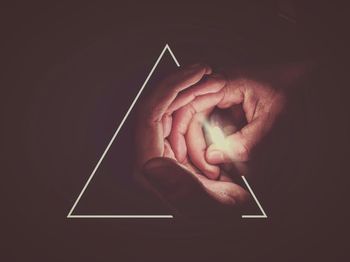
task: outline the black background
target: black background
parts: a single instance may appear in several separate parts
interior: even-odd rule
[[[1,26],[2,44],[1,53],[3,82],[1,86],[2,112],[6,114],[2,124],[2,151],[1,192],[4,203],[1,207],[1,255],[3,261],[105,261],[120,260],[205,261],[209,260],[288,261],[345,261],[348,223],[347,163],[348,121],[346,45],[346,10],[344,6],[321,4],[299,5],[300,18],[295,24],[278,16],[278,2],[243,1],[224,6],[217,3],[152,5],[135,3],[109,5],[60,3],[17,3],[2,7]],[[226,65],[257,64],[297,61],[301,59],[327,57],[326,63],[313,76],[313,86],[295,101],[296,112],[304,119],[290,122],[291,137],[285,137],[292,148],[285,148],[278,161],[265,163],[263,172],[279,174],[288,180],[280,179],[266,191],[257,192],[268,199],[279,199],[266,206],[269,219],[220,224],[216,221],[203,224],[173,220],[138,220],[66,219],[66,215],[131,102],[166,43],[170,45],[181,65],[201,61],[209,63],[215,68]],[[99,179],[89,192],[91,200],[83,203],[80,211],[88,213],[101,211],[138,213],[145,205],[133,196],[134,190],[125,172],[118,172],[121,184],[113,183],[113,178],[99,184]],[[160,65],[155,77],[174,65],[168,55]],[[128,156],[132,151],[125,139],[123,147],[126,151],[122,163],[128,165]],[[109,171],[120,165],[111,155]],[[111,204],[104,205],[106,199],[116,200],[112,211]],[[136,205],[130,209],[130,203]]]

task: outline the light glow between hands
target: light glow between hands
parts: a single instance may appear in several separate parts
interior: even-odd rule
[[[220,127],[216,125],[214,126],[205,121],[204,123],[204,127],[205,131],[207,134],[210,141],[207,142],[214,144],[219,148],[223,150],[226,150],[228,147],[227,141],[225,135],[223,131]]]

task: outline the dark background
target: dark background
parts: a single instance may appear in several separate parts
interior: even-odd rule
[[[2,150],[1,193],[3,202],[1,216],[1,255],[3,261],[105,261],[120,260],[205,261],[209,260],[266,261],[344,261],[346,256],[348,222],[347,161],[348,125],[349,117],[346,43],[348,10],[345,5],[320,3],[297,3],[293,5],[288,1],[236,1],[227,6],[217,3],[148,5],[137,3],[108,5],[60,3],[15,3],[2,7],[1,28],[2,113]],[[66,219],[67,214],[134,97],[166,43],[170,45],[181,65],[199,61],[210,63],[214,68],[229,65],[264,65],[310,59],[321,61],[321,65],[307,81],[307,86],[294,100],[293,115],[283,127],[289,127],[288,135],[276,136],[274,150],[256,165],[261,172],[269,175],[268,184],[256,190],[270,218],[266,220],[242,220],[232,223],[168,220],[138,220]],[[121,139],[119,148],[113,147],[101,174],[97,173],[79,207],[81,213],[135,213],[155,211],[160,212],[165,208],[148,202],[137,195],[127,172],[132,152],[128,139]],[[155,80],[174,65],[167,54],[155,74]],[[126,131],[132,124],[126,122]]]

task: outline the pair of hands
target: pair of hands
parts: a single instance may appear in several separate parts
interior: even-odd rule
[[[284,107],[285,101],[285,96],[283,91],[266,82],[253,80],[246,75],[235,71],[227,72],[225,76],[214,73],[210,67],[200,64],[195,64],[178,70],[158,83],[153,90],[152,95],[143,99],[138,110],[138,114],[136,138],[138,165],[137,178],[145,187],[152,191],[168,204],[178,214],[193,215],[207,213],[214,213],[231,210],[233,206],[240,206],[249,200],[249,194],[228,176],[220,175],[223,163],[239,163],[246,162],[249,158],[253,149],[270,130]],[[226,148],[216,144],[207,145],[203,132],[203,118],[207,118],[215,108],[232,109],[238,105],[242,105],[246,123],[241,129],[225,138]]]

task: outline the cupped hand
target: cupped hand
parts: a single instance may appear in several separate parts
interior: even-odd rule
[[[208,105],[216,106],[216,98],[226,85],[226,80],[219,75],[213,74],[208,66],[198,64],[180,69],[163,80],[154,89],[151,96],[144,98],[138,109],[136,140],[138,157],[138,165],[137,178],[145,187],[152,191],[166,202],[177,212],[181,214],[199,214],[209,210],[215,212],[231,209],[232,206],[237,206],[246,202],[249,195],[244,189],[225,176],[220,176],[219,180],[211,180],[202,174],[201,167],[196,165],[189,156],[186,152],[187,148],[193,149],[192,145],[187,145],[184,137],[185,133],[182,128],[187,128],[195,112],[208,112]],[[220,172],[219,167],[213,166],[216,172]],[[178,133],[173,132],[175,126]],[[190,114],[186,113],[189,109]]]
[[[217,85],[222,87],[218,92],[196,96],[191,96],[191,100],[186,100],[187,104],[183,105],[184,97],[179,97],[173,102],[171,107],[176,109],[173,118],[173,124],[169,138],[170,143],[177,160],[182,162],[188,157],[197,168],[209,178],[214,179],[218,179],[220,175],[220,170],[217,164],[230,163],[240,164],[249,160],[252,151],[271,130],[276,120],[283,110],[285,105],[285,90],[277,87],[283,82],[272,82],[255,80],[247,74],[242,73],[238,74],[236,70],[226,73],[226,78],[219,75],[213,76],[211,81],[213,86]],[[203,118],[206,119],[215,108],[232,110],[232,120],[237,109],[237,105],[241,106],[244,116],[246,124],[240,129],[226,136],[224,145],[212,143],[208,148],[203,131]],[[279,79],[276,75],[269,79]]]

